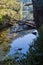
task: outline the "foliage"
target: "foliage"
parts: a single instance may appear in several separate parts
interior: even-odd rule
[[[6,16],[5,14],[2,18],[3,23],[8,22],[12,21],[11,20],[11,17],[6,14]]]
[[[4,22],[2,20],[4,15],[5,17],[6,15],[6,14],[12,18],[17,19],[17,20],[20,19],[21,14],[20,13],[21,7],[21,3],[17,2],[17,0],[0,0],[0,22]]]
[[[27,58],[28,64],[26,65],[30,64],[28,65],[43,65],[43,26],[41,26],[39,30],[39,36],[35,42],[34,43],[34,44],[30,46],[29,53],[27,54]]]

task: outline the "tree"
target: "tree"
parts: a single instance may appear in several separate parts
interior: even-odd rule
[[[43,23],[43,0],[32,0],[33,6],[33,10],[34,18],[37,28],[39,28]]]
[[[21,8],[21,3],[19,2],[16,1],[18,0],[0,0],[0,18],[1,22],[0,20],[1,23],[2,21],[3,16],[6,16],[6,14],[12,18],[18,20],[22,18],[19,16],[21,16],[20,12]]]

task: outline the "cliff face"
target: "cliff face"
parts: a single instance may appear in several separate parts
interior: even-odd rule
[[[38,27],[42,25],[43,23],[43,0],[32,0],[33,5],[33,9],[34,19],[36,23],[37,28]]]

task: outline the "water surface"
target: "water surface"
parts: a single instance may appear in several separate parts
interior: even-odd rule
[[[7,54],[12,56],[16,54],[15,53],[18,51],[21,53],[26,54],[28,52],[29,46],[33,43],[37,36],[38,35],[31,34],[33,33],[27,33],[29,34],[25,34],[25,35],[20,37],[15,40],[13,40],[12,44],[11,42],[11,47],[9,53]],[[37,33],[37,30],[33,30],[36,31]],[[20,49],[22,50],[19,50]]]

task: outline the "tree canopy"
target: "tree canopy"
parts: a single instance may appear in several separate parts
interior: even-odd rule
[[[0,0],[0,21],[2,19],[3,15],[9,14],[8,15],[12,17],[10,18],[14,18],[17,19],[17,20],[21,18],[21,13],[20,15],[21,7],[21,3],[19,2],[16,1],[18,0]]]

